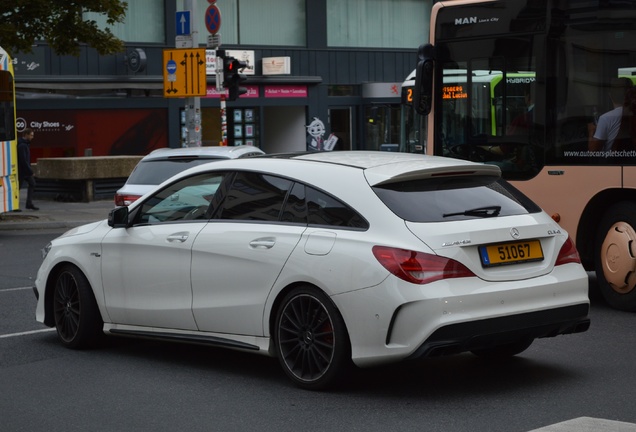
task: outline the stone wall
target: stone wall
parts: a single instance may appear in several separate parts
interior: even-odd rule
[[[43,158],[38,159],[37,163],[34,167],[35,174],[37,178],[47,179],[68,180],[85,180],[109,178],[127,178],[143,156],[96,156],[94,157]]]
[[[97,199],[112,198],[117,189],[122,186],[134,168],[143,156],[97,156],[93,157],[40,158],[33,168],[37,180],[36,197],[49,198],[67,201],[93,201]]]

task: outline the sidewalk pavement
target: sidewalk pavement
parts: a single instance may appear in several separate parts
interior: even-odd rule
[[[605,431],[610,432],[632,432],[636,431],[636,424],[597,418],[587,417],[581,417],[551,425],[530,431],[531,432],[601,432]]]
[[[0,213],[0,230],[52,229],[56,229],[65,228],[70,229],[85,224],[101,220],[106,219],[110,210],[115,207],[113,199],[88,202],[62,202],[47,200],[40,200],[34,201],[39,210],[27,210],[24,202],[20,203],[20,211]]]

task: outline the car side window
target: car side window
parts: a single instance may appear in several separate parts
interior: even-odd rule
[[[207,173],[186,178],[172,184],[161,190],[145,201],[135,216],[134,224],[152,224],[170,222],[196,220],[203,220],[207,219],[206,213],[215,194],[224,177],[224,173]]]
[[[345,204],[331,196],[325,193],[310,187],[306,187],[306,199],[308,215],[308,223],[311,225],[323,225],[364,229],[368,229],[368,222],[357,212]]]
[[[354,210],[345,204],[333,197],[325,193],[311,187],[299,183],[295,183],[288,197],[281,215],[281,221],[286,222],[325,226],[367,229],[368,225],[367,221]]]
[[[235,178],[224,199],[219,209],[215,211],[214,219],[270,221],[279,221],[280,214],[288,192],[292,185],[292,181],[274,176],[253,172],[237,172]]]
[[[286,200],[281,217],[281,221],[293,223],[307,224],[307,208],[305,192],[305,186],[300,183],[295,183]]]

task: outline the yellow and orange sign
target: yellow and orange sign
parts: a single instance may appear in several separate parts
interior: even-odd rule
[[[206,96],[207,83],[206,82],[206,52],[205,48],[189,48],[185,49],[167,49],[163,51],[164,97],[175,97],[173,98],[185,97]]]

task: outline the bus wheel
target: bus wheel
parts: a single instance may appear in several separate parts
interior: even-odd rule
[[[636,311],[636,203],[628,202],[620,202],[609,209],[602,218],[596,237],[596,254],[595,263],[598,286],[603,297],[610,306],[619,310]]]

